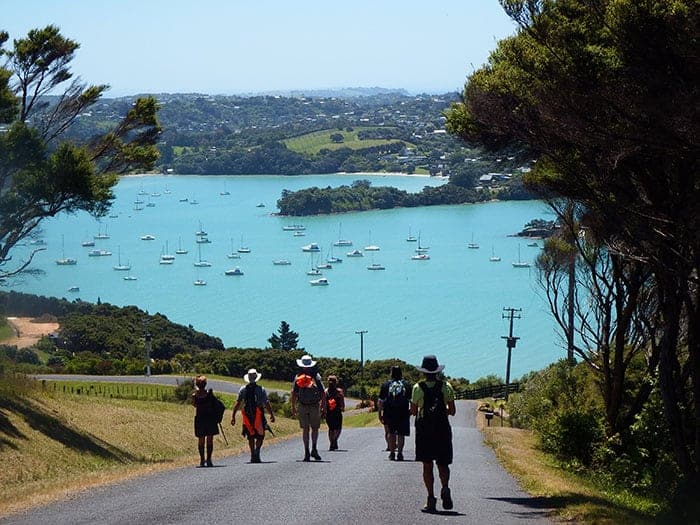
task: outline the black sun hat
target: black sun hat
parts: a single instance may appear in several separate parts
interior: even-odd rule
[[[421,366],[415,368],[420,372],[429,374],[441,372],[444,368],[444,365],[439,365],[436,355],[425,355],[423,359]]]

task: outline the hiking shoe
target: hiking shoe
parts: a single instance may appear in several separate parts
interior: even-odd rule
[[[441,495],[442,505],[444,509],[449,510],[453,508],[453,502],[451,496],[451,492],[448,486],[441,489]]]
[[[205,460],[201,460],[200,463],[200,467],[205,467],[206,465]]]
[[[435,513],[436,511],[436,505],[437,499],[434,497],[430,497],[430,495],[427,499],[427,504],[423,507],[422,511],[424,512],[431,513]]]
[[[322,459],[317,450],[318,449],[313,449],[310,454],[315,460],[319,461]]]
[[[209,467],[213,467],[213,464],[211,460],[209,459],[210,460],[206,460],[206,466]]]
[[[310,460],[310,454],[308,450],[304,452],[306,453],[305,454],[303,460],[305,462],[309,462]]]
[[[393,452],[390,452],[389,456],[389,460],[394,461],[396,459],[395,452],[391,451]]]
[[[397,455],[396,460],[399,461],[403,461],[404,459],[404,457],[402,453],[400,451]]]

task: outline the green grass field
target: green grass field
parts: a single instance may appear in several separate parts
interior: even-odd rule
[[[331,129],[310,133],[284,140],[284,144],[291,150],[303,154],[317,154],[322,149],[334,150],[342,148],[348,148],[358,150],[372,147],[405,142],[395,139],[382,139],[360,140],[358,137],[358,132],[364,129],[373,129],[371,128],[355,128],[350,132],[343,130]],[[343,142],[337,144],[331,140],[330,136],[337,133],[343,135]],[[409,146],[412,144],[404,143]]]

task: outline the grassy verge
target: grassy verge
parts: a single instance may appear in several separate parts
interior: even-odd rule
[[[155,400],[125,399],[64,392],[60,390],[32,388],[26,384],[7,382],[4,377],[0,389],[0,457],[3,467],[0,471],[0,516],[28,507],[45,503],[92,486],[113,482],[155,471],[198,464],[196,440],[193,434],[193,407],[186,405]],[[233,429],[228,423],[225,427],[228,446],[219,435],[215,440],[214,458],[247,451],[247,442],[240,434],[240,425]],[[275,437],[268,440],[272,442],[298,432],[297,421],[280,417],[274,425]]]
[[[538,449],[536,437],[531,431],[499,426],[500,422],[495,417],[490,427],[485,426],[483,417],[477,417],[478,424],[481,428],[486,443],[494,449],[496,455],[503,467],[517,479],[524,490],[539,500],[543,508],[552,508],[562,521],[601,525],[640,525],[657,523],[652,516],[657,510],[654,503],[626,492],[617,490],[610,490],[585,477],[564,470],[553,458]]]

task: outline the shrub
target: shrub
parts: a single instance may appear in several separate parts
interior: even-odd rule
[[[603,440],[604,435],[602,422],[598,412],[593,410],[581,410],[572,406],[549,419],[539,432],[541,437],[543,449],[556,455],[563,460],[577,462],[587,466],[591,465],[595,450]]]
[[[192,393],[194,390],[194,383],[192,379],[187,379],[180,383],[174,390],[174,395],[175,399],[181,402],[185,403],[190,401]]]

